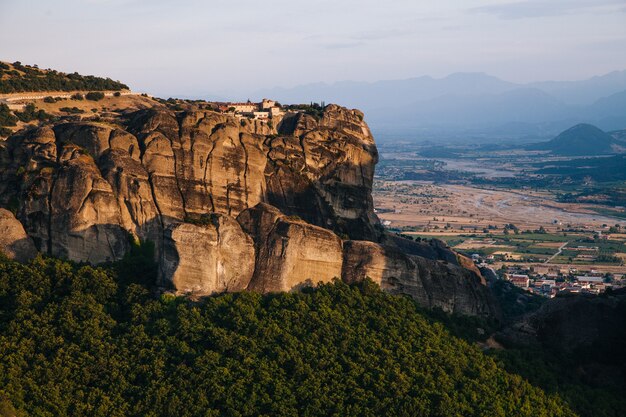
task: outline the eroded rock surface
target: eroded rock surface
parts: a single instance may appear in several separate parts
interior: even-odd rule
[[[4,147],[0,175],[3,180],[0,203],[7,207],[11,199],[19,204],[18,217],[41,251],[73,259],[93,262],[118,258],[123,250],[118,227],[144,240],[161,241],[166,226],[212,212],[236,216],[242,211],[263,202],[272,204],[288,215],[296,215],[308,222],[349,236],[374,240],[379,236],[371,195],[372,179],[377,156],[375,144],[361,112],[330,105],[319,120],[303,113],[290,113],[274,127],[258,121],[241,121],[232,116],[210,111],[189,111],[176,113],[164,108],[140,110],[130,116],[123,126],[91,122],[72,122],[32,130],[12,136]]]
[[[178,292],[199,294],[203,295],[229,291],[241,291],[247,288],[254,272],[255,260],[255,252],[252,238],[245,234],[235,219],[226,215],[212,214],[205,217],[202,224],[179,223],[168,226],[166,230],[161,265],[161,280],[164,285],[171,283]]]
[[[241,214],[238,219],[246,232],[255,239],[255,246],[257,247],[256,268],[248,289],[265,293],[269,292],[288,291],[320,282],[329,282],[334,278],[341,278],[343,259],[341,239],[331,231],[282,214],[276,209],[267,205],[260,205]]]
[[[0,206],[16,208],[16,217],[39,251],[61,258],[98,263],[122,258],[132,239],[155,242],[161,284],[173,286],[179,292],[201,294],[248,289],[262,292],[287,291],[340,277],[352,283],[369,276],[389,291],[409,294],[424,305],[440,307],[448,311],[488,315],[490,308],[478,270],[443,244],[411,242],[385,234],[374,213],[371,193],[377,154],[375,143],[361,112],[329,104],[318,116],[291,111],[269,123],[191,107],[178,113],[161,106],[140,110],[106,122],[69,122],[22,131],[0,144]]]
[[[481,276],[473,271],[445,261],[439,261],[405,254],[396,247],[383,245],[366,241],[349,241],[344,243],[344,259],[342,279],[349,283],[362,281],[367,277],[380,285],[383,290],[393,293],[410,295],[422,305],[430,308],[437,307],[451,313],[486,316],[497,316],[498,312],[495,306],[495,302],[487,289]]]
[[[123,228],[118,201],[109,182],[102,175],[91,156],[82,152],[73,144],[63,145],[58,168],[48,197],[50,210],[50,219],[49,250],[51,254],[58,257],[97,263],[120,259],[128,250],[129,239],[128,232]]]
[[[11,259],[15,259],[22,262],[29,260],[35,257],[37,253],[35,246],[31,239],[26,233],[22,225],[14,216],[10,211],[0,208],[0,252]]]

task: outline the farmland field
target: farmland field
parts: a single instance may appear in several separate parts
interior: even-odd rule
[[[615,198],[620,199],[620,183],[590,183],[570,181],[555,174],[539,174],[545,165],[564,164],[566,160],[555,161],[541,154],[496,152],[476,154],[456,152],[456,156],[446,153],[443,159],[423,157],[418,147],[405,149],[398,145],[389,148],[381,147],[381,165],[374,182],[374,201],[378,216],[389,230],[416,239],[438,238],[458,251],[470,255],[489,256],[492,262],[550,263],[568,265],[602,266],[606,268],[624,268],[626,248],[626,212],[618,201],[607,200],[606,186],[616,187]]]

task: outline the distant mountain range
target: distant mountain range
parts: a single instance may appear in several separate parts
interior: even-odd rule
[[[579,123],[592,123],[605,130],[618,130],[626,127],[626,71],[616,71],[605,75],[579,81],[552,81],[523,84],[508,82],[483,73],[458,73],[439,79],[426,76],[408,79],[371,82],[357,82],[347,81],[330,84],[318,83],[287,88],[277,88],[258,91],[254,98],[271,97],[286,103],[294,103],[315,101],[340,104],[365,110],[368,122],[378,136],[422,140],[433,138],[482,138],[487,141],[496,138],[532,141],[553,136],[570,126]]]

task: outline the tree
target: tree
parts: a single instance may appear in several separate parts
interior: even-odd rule
[[[154,287],[135,276],[142,270],[154,280],[157,271],[143,262],[153,263],[153,251],[138,244],[122,265],[115,263],[99,269],[41,257],[26,265],[0,258],[0,380],[7,399],[30,415],[117,416],[295,415],[328,416],[494,415],[494,409],[508,409],[508,415],[575,415],[557,395],[551,395],[508,373],[478,347],[451,333],[474,338],[475,328],[488,326],[478,319],[424,311],[409,298],[383,293],[378,285],[369,280],[350,286],[338,280],[299,292],[265,295],[249,292],[211,296],[197,302],[170,294],[155,295]]]
[[[18,118],[14,115],[12,113],[7,105],[3,103],[0,103],[0,126],[14,126],[17,124]]]
[[[88,92],[85,96],[86,99],[89,100],[94,101],[98,101],[104,98],[105,96],[103,92]]]

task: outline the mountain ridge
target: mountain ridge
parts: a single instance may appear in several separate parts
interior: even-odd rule
[[[593,125],[581,123],[574,126],[562,132],[550,141],[534,144],[527,147],[530,150],[547,150],[557,155],[574,156],[584,156],[605,155],[615,153],[614,146],[618,143],[612,136]]]
[[[543,81],[523,83],[511,82],[483,72],[456,72],[438,78],[427,75],[398,79],[392,79],[372,81],[357,81],[347,80],[331,82],[315,82],[302,84],[290,87],[281,87],[265,88],[251,94],[255,98],[266,95],[275,97],[280,100],[283,93],[297,94],[299,89],[315,88],[316,94],[308,96],[308,100],[341,102],[350,105],[349,100],[343,100],[338,97],[320,97],[320,87],[336,90],[341,87],[350,85],[362,87],[384,85],[402,85],[405,90],[412,91],[405,86],[407,85],[423,83],[419,86],[424,86],[428,83],[441,84],[443,89],[452,87],[443,86],[444,82],[457,81],[463,81],[465,88],[468,84],[474,84],[474,88],[484,85],[490,86],[495,90],[503,91],[516,88],[535,88],[550,94],[555,91],[576,89],[581,87],[587,89],[589,84],[605,84],[608,91],[600,93],[596,92],[588,92],[589,96],[581,102],[571,101],[558,97],[554,97],[572,105],[579,104],[588,105],[605,96],[618,91],[626,90],[626,69],[613,71],[603,75],[597,75],[586,79],[571,81]],[[306,101],[306,97],[296,97],[290,99],[297,101]],[[427,94],[423,94],[422,99],[433,98]],[[372,105],[362,105],[361,108],[370,109]],[[328,94],[322,90],[321,94]]]
[[[368,111],[371,128],[377,133],[399,132],[394,136],[408,136],[445,137],[447,131],[450,136],[477,129],[484,133],[492,132],[493,137],[515,135],[516,131],[499,127],[521,122],[526,125],[525,132],[535,131],[536,136],[555,135],[567,125],[579,123],[594,123],[606,130],[614,130],[626,127],[626,107],[608,104],[613,100],[621,101],[621,94],[626,91],[626,69],[578,81],[552,81],[528,83],[511,83],[483,73],[455,73],[442,78],[420,77],[389,81],[320,83],[286,89],[267,89],[256,92],[258,96],[272,95],[279,100],[297,101],[304,98],[316,101],[339,102]],[[524,137],[528,133],[519,133],[518,137]]]

